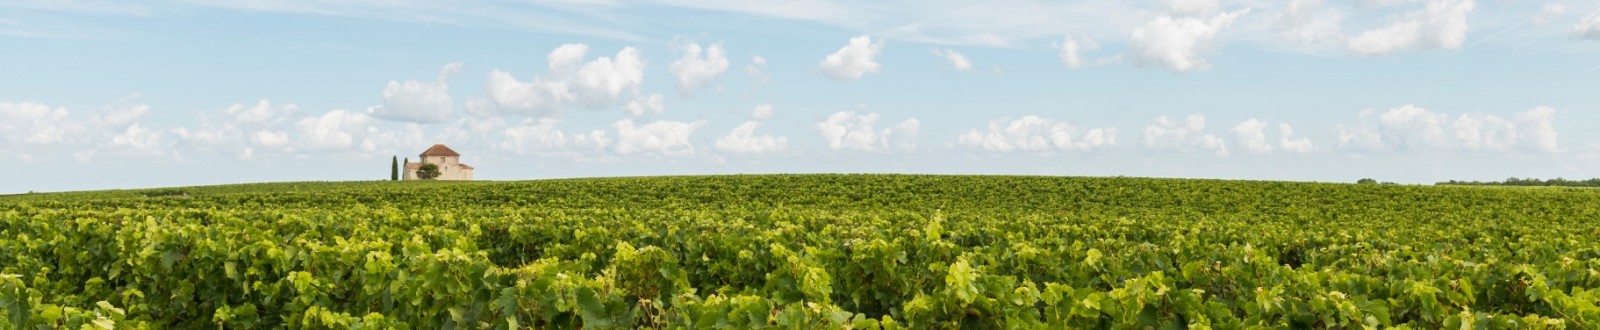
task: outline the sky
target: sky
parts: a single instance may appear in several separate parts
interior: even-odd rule
[[[1600,178],[1600,1],[1444,0],[1267,1],[1203,0],[1111,1],[590,0],[460,1],[362,0],[158,0],[144,1],[0,0],[0,156],[0,193],[155,187],[274,181],[387,180],[391,157],[412,158],[437,142],[459,151],[478,179],[501,180],[644,175],[779,173],[904,173],[1170,177],[1345,182],[1366,178],[1403,183],[1516,178]]]

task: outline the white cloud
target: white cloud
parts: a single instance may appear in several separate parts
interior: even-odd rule
[[[489,99],[497,110],[528,115],[550,115],[559,113],[572,98],[567,83],[556,81],[545,81],[537,79],[529,82],[523,82],[518,80],[508,72],[496,69],[491,71],[486,86]]]
[[[250,140],[253,145],[272,148],[276,148],[287,147],[289,140],[289,136],[287,132],[279,131],[260,130],[250,136]]]
[[[632,100],[628,103],[627,108],[634,117],[646,115],[657,115],[664,112],[664,99],[662,95],[658,94],[653,94],[644,99],[636,99]]]
[[[1554,20],[1563,16],[1567,13],[1568,9],[1566,5],[1558,3],[1550,3],[1543,6],[1538,14],[1534,17],[1534,22],[1541,25],[1547,24]]]
[[[711,83],[726,72],[730,65],[729,61],[721,44],[712,44],[703,49],[699,44],[691,42],[677,47],[683,52],[683,56],[669,65],[669,71],[677,78],[680,95],[689,96],[696,90]]]
[[[751,118],[759,120],[765,119],[769,118],[773,116],[774,112],[772,105],[768,104],[761,104],[752,108]]]
[[[1312,142],[1305,138],[1296,139],[1292,137],[1293,133],[1292,127],[1286,123],[1277,124],[1279,136],[1276,142],[1270,141],[1266,131],[1270,126],[1267,122],[1252,118],[1237,125],[1231,131],[1236,143],[1246,151],[1253,153],[1267,153],[1279,150],[1296,153],[1310,153],[1314,148]]]
[[[1285,42],[1302,47],[1310,47],[1323,45],[1342,44],[1345,38],[1341,30],[1341,26],[1343,17],[1341,12],[1330,8],[1326,8],[1322,0],[1292,0],[1273,20],[1273,28],[1278,31],[1275,37]]]
[[[298,112],[298,106],[290,104],[274,107],[269,100],[261,100],[251,107],[243,103],[231,105],[222,112],[227,122],[246,126],[273,125],[283,123]]]
[[[1555,109],[1542,106],[1515,114],[1514,120],[1517,124],[1519,143],[1526,149],[1549,153],[1555,153],[1561,150],[1557,141],[1558,134],[1554,128],[1555,116]]]
[[[1388,26],[1363,32],[1347,41],[1349,49],[1360,54],[1384,54],[1407,50],[1454,49],[1461,47],[1468,31],[1467,17],[1474,7],[1473,0],[1428,0],[1424,8],[1406,13]]]
[[[1016,119],[1004,118],[990,121],[986,130],[974,129],[957,136],[957,144],[964,146],[994,152],[1035,152],[1088,150],[1097,148],[1114,146],[1116,137],[1118,132],[1116,128],[1100,128],[1090,129],[1079,135],[1079,129],[1070,124],[1030,115]]]
[[[598,150],[603,149],[610,145],[611,141],[604,130],[595,130],[588,132],[574,132],[562,131],[558,126],[561,121],[556,119],[542,118],[544,119],[528,119],[519,125],[506,128],[501,131],[501,137],[497,138],[499,149],[518,154],[532,154],[545,155],[570,153],[576,150]]]
[[[832,150],[854,150],[869,151],[877,149],[881,144],[882,140],[872,125],[881,117],[875,113],[859,115],[851,111],[842,111],[832,115],[825,121],[815,125]]]
[[[497,69],[491,71],[486,87],[491,104],[501,111],[525,115],[544,116],[558,114],[570,104],[577,104],[593,109],[605,108],[617,104],[621,99],[638,95],[644,74],[644,61],[638,49],[631,47],[623,48],[613,57],[600,57],[586,63],[582,62],[588,50],[588,45],[569,44],[558,47],[548,55],[548,71],[545,76],[525,82],[519,80],[508,72]]]
[[[911,118],[896,124],[883,132],[883,136],[887,145],[890,150],[910,151],[916,149],[917,145],[917,137],[919,136],[921,125],[919,120],[915,118]]]
[[[853,111],[842,111],[829,116],[826,120],[814,125],[832,150],[876,151],[885,150],[910,150],[916,148],[916,138],[920,130],[920,121],[914,118],[899,123],[889,128],[880,130],[873,127],[880,118],[878,113],[858,114]]]
[[[142,105],[135,105],[116,107],[108,110],[105,114],[94,116],[93,121],[102,126],[113,127],[123,127],[134,123],[138,120],[149,114],[150,106]]]
[[[68,133],[75,133],[80,129],[69,118],[70,113],[66,108],[58,107],[51,107],[37,102],[0,102],[0,129],[0,140],[5,142],[0,149],[14,150],[15,146],[24,144],[45,146],[63,143],[67,141],[73,136]]]
[[[111,136],[101,147],[104,150],[112,150],[118,153],[129,155],[147,155],[158,156],[166,154],[165,147],[161,142],[161,133],[150,130],[139,123],[131,123],[121,132]]]
[[[627,92],[637,92],[643,81],[644,61],[638,49],[631,47],[626,47],[617,53],[614,58],[601,57],[587,63],[580,68],[573,78],[576,93],[580,102],[591,108],[598,108],[608,106],[614,103]]]
[[[721,152],[745,154],[761,154],[782,151],[787,145],[787,138],[768,135],[755,135],[754,130],[760,127],[761,123],[757,121],[748,121],[735,128],[727,134],[718,138],[715,142],[716,149]]]
[[[770,76],[766,73],[767,61],[763,56],[753,56],[750,64],[748,64],[745,68],[746,73],[754,80],[756,84],[764,84],[770,82]]]
[[[1180,123],[1165,116],[1158,117],[1152,124],[1144,128],[1143,143],[1145,147],[1154,150],[1190,152],[1188,151],[1211,151],[1224,156],[1229,154],[1225,141],[1217,136],[1205,133],[1204,129],[1206,125],[1204,116],[1200,114],[1192,114]]]
[[[1372,109],[1363,110],[1358,117],[1358,123],[1354,125],[1340,125],[1336,127],[1339,147],[1351,150],[1370,151],[1424,152],[1479,151],[1507,152],[1512,151],[1552,153],[1560,151],[1553,125],[1555,111],[1547,107],[1540,107],[1517,113],[1511,119],[1489,114],[1462,114],[1455,116],[1434,112],[1412,105],[1405,105],[1380,113]]]
[[[849,40],[848,44],[837,51],[825,57],[819,64],[820,70],[827,76],[836,80],[857,80],[868,74],[878,73],[882,66],[876,61],[876,57],[880,54],[883,47],[881,42],[874,43],[869,35],[863,35]]]
[[[1296,153],[1309,153],[1314,150],[1314,146],[1309,138],[1292,139],[1293,131],[1291,126],[1286,123],[1279,123],[1279,130],[1280,132],[1279,147],[1283,150]]]
[[[370,119],[366,114],[344,110],[333,110],[318,116],[304,118],[295,124],[300,137],[297,150],[330,151],[352,150],[357,147],[366,145],[366,135],[371,128]]]
[[[193,128],[180,127],[172,129],[171,133],[184,143],[186,151],[238,153],[241,158],[249,159],[255,156],[257,148],[278,153],[292,152],[294,146],[289,143],[290,139],[286,127],[295,123],[295,119],[299,117],[299,108],[292,104],[274,106],[269,100],[261,100],[253,104],[241,103],[232,105],[218,112],[201,114],[199,124]]]
[[[449,94],[447,80],[462,70],[462,63],[452,62],[441,68],[434,82],[421,82],[414,80],[407,80],[403,82],[389,81],[382,93],[383,105],[368,108],[367,112],[373,116],[381,119],[427,123],[443,122],[454,109],[452,99]]]
[[[970,71],[972,68],[972,64],[968,57],[958,52],[948,49],[932,49],[931,51],[934,55],[946,60],[949,61],[954,68],[961,71]]]
[[[1371,8],[1391,7],[1400,5],[1405,3],[1419,1],[1417,0],[1358,0],[1356,3],[1358,7]]]
[[[1597,11],[1589,15],[1576,24],[1573,29],[1574,36],[1594,40],[1600,40],[1600,11]]]
[[[48,154],[70,154],[79,161],[87,161],[98,155],[110,155],[120,157],[142,157],[167,155],[166,146],[162,142],[163,133],[151,129],[140,121],[150,113],[150,107],[142,104],[126,104],[137,98],[137,94],[123,99],[101,111],[89,112],[86,118],[73,115],[69,109],[62,107],[52,107],[38,102],[0,102],[0,152],[14,154],[28,160]]]
[[[1185,72],[1208,69],[1209,64],[1201,55],[1217,46],[1215,40],[1219,32],[1231,25],[1234,20],[1250,11],[1248,8],[1235,11],[1219,13],[1210,17],[1175,16],[1163,14],[1132,32],[1130,39],[1130,50],[1136,62],[1141,65],[1158,65],[1177,72]]]
[[[1162,4],[1166,11],[1175,15],[1194,16],[1209,15],[1219,10],[1221,6],[1216,0],[1161,0]]]
[[[1249,119],[1234,127],[1231,131],[1235,138],[1238,144],[1248,151],[1256,153],[1262,153],[1271,152],[1274,147],[1267,139],[1265,129],[1268,125],[1267,123],[1256,119]]]
[[[416,148],[423,148],[432,144],[441,142],[463,148],[479,149],[477,145],[471,144],[466,140],[447,139],[441,136],[427,134],[427,131],[422,124],[414,123],[403,123],[400,128],[384,130],[376,127],[369,127],[369,131],[361,146],[362,151],[359,155],[363,157],[373,157],[388,152],[400,151],[405,154],[412,152],[421,151]],[[455,123],[471,120],[464,118]],[[449,127],[454,123],[443,125]],[[477,153],[472,151],[468,153]]]
[[[613,127],[618,137],[612,151],[621,154],[649,154],[665,156],[685,156],[695,154],[695,149],[689,138],[697,130],[705,125],[706,121],[682,122],[661,120],[637,126],[631,119],[623,119],[614,123]]]
[[[1070,69],[1076,69],[1081,67],[1085,64],[1081,53],[1084,51],[1098,49],[1098,44],[1091,39],[1083,38],[1065,37],[1058,45],[1058,56],[1066,67]]]
[[[490,117],[496,115],[493,103],[485,97],[477,96],[473,97],[469,97],[464,103],[464,111],[470,115],[477,117]]]

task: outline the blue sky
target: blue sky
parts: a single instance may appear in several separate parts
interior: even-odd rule
[[[605,0],[455,1],[138,1],[11,0],[0,3],[0,134],[2,193],[279,181],[386,179],[390,156],[412,157],[436,142],[460,151],[481,180],[665,174],[871,172],[1189,177],[1349,182],[1366,177],[1405,183],[1533,177],[1600,178],[1600,2],[1480,0],[1235,1],[1207,0],[1115,1],[609,1]]]

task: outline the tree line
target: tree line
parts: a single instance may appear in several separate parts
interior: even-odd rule
[[[1512,177],[1502,181],[1461,181],[1453,180],[1437,183],[1436,185],[1488,186],[1552,186],[1575,187],[1600,187],[1600,178],[1584,180],[1570,180],[1558,177],[1553,179],[1545,180],[1534,178],[1520,178]]]

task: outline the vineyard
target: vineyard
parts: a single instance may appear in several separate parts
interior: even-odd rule
[[[0,196],[0,329],[46,328],[551,329],[671,328],[896,329],[1244,329],[1249,328],[1600,329],[1600,189],[1539,187],[1442,187],[1168,179],[886,175],[746,175],[485,182],[290,183]]]

